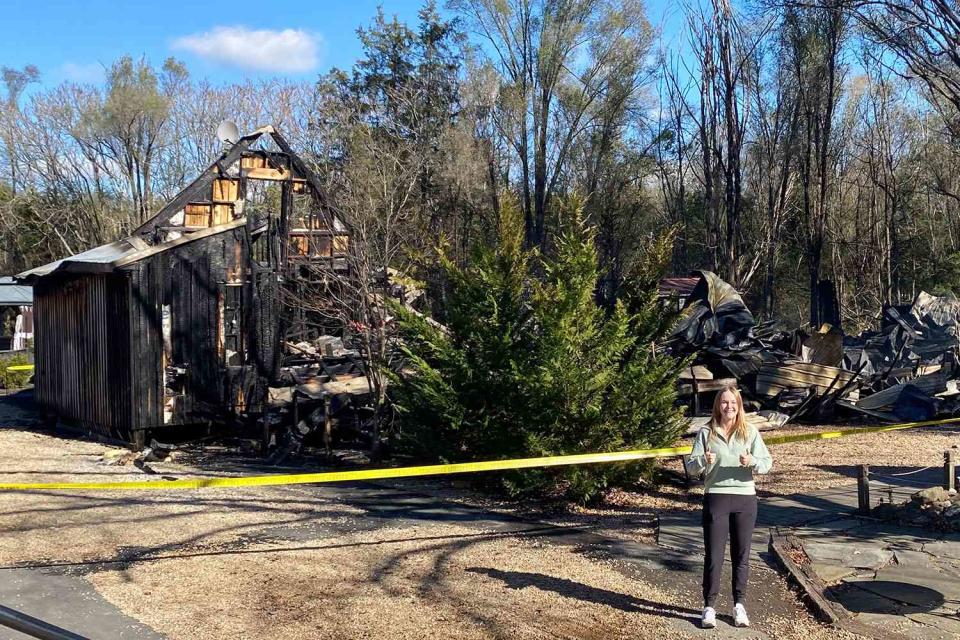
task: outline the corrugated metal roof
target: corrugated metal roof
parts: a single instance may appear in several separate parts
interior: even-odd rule
[[[108,272],[116,268],[130,264],[180,245],[237,228],[246,224],[246,218],[240,218],[224,224],[188,234],[156,245],[150,245],[138,237],[131,237],[107,244],[15,275],[16,280],[30,282],[59,271],[66,271],[86,273]]]
[[[21,273],[15,277],[19,280],[23,280],[42,277],[64,268],[69,264],[107,265],[136,251],[134,245],[126,239],[103,245],[60,260],[49,263]]]
[[[0,277],[0,306],[9,306],[32,305],[33,301],[32,287],[16,283],[12,277],[7,276],[5,277]]]

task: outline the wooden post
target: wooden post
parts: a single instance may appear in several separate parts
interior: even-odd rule
[[[295,428],[299,425],[300,420],[299,411],[299,396],[298,392],[295,387],[292,393],[293,415],[293,424]]]
[[[944,457],[944,488],[947,490],[956,490],[956,477],[955,473],[956,461],[956,456],[957,450],[953,449],[945,450]]]
[[[327,394],[324,398],[324,440],[327,456],[331,455],[332,451],[332,428],[330,412],[331,406],[331,397]]]
[[[699,386],[693,365],[691,363],[690,367],[692,383],[693,401],[693,415],[695,416],[699,415],[700,408],[699,397]]]
[[[858,476],[858,510],[861,515],[869,515],[871,502],[870,501],[869,478],[869,465],[860,465]]]

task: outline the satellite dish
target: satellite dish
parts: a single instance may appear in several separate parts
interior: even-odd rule
[[[232,145],[238,142],[240,138],[238,127],[234,122],[225,119],[218,127],[216,133],[217,138],[223,143],[228,145]]]

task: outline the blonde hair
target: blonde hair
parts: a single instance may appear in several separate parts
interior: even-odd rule
[[[722,422],[721,403],[722,396],[728,392],[733,394],[737,403],[737,412],[734,422],[734,432],[733,437],[739,439],[745,443],[748,438],[748,430],[745,415],[742,397],[738,389],[735,384],[730,384],[722,388],[717,394],[714,401],[710,424],[711,435],[716,436],[719,434]]]

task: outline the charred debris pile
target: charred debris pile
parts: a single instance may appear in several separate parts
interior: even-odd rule
[[[678,324],[660,347],[677,356],[692,357],[692,363],[681,375],[678,392],[691,408],[691,431],[707,421],[714,393],[734,381],[744,396],[749,420],[760,428],[780,427],[788,421],[827,422],[860,419],[893,423],[928,420],[940,416],[951,416],[960,411],[960,397],[958,364],[960,300],[920,293],[912,305],[887,307],[883,310],[879,330],[848,337],[837,327],[825,324],[813,331],[779,331],[774,322],[757,322],[737,291],[712,272],[700,272],[688,296]]]

